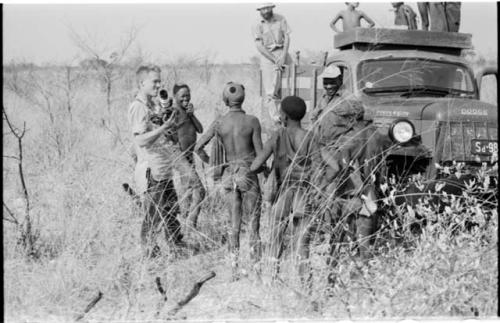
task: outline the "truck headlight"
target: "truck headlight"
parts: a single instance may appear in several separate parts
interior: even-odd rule
[[[403,144],[408,142],[412,139],[415,134],[415,130],[413,124],[408,120],[404,119],[400,119],[395,121],[390,128],[389,133],[392,140],[400,144]]]

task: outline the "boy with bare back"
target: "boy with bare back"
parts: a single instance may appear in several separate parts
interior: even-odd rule
[[[194,114],[194,108],[192,103],[190,103],[191,96],[189,87],[185,84],[175,84],[173,88],[174,98],[173,108],[175,113],[176,129],[177,138],[182,154],[175,163],[176,169],[182,174],[181,182],[186,184],[185,196],[179,196],[187,199],[187,219],[189,227],[196,228],[198,216],[200,212],[200,206],[205,196],[205,190],[201,181],[195,169],[193,152],[197,137],[197,133],[203,133],[203,126]],[[204,162],[208,162],[208,157],[203,149],[197,152]]]
[[[330,26],[336,33],[345,32],[349,30],[353,29],[357,27],[361,27],[361,19],[365,19],[371,29],[375,24],[372,19],[367,16],[363,11],[355,10],[359,6],[359,2],[346,2],[347,9],[342,11],[337,14],[330,24]],[[342,30],[340,31],[337,29],[336,24],[339,19],[342,19]]]
[[[278,262],[283,250],[283,237],[289,222],[291,219],[296,251],[299,259],[299,273],[303,282],[311,283],[310,274],[306,261],[309,257],[309,247],[317,220],[312,213],[309,201],[310,191],[310,182],[309,178],[310,172],[314,169],[313,162],[316,143],[312,132],[305,131],[301,126],[301,121],[306,112],[306,103],[298,96],[288,96],[282,100],[280,114],[284,127],[279,128],[266,143],[261,153],[256,157],[251,166],[251,171],[256,171],[263,166],[268,158],[273,155],[273,172],[270,176],[276,176],[277,188],[272,215],[271,240],[269,254],[275,262],[273,277],[278,273],[279,267]]]
[[[240,242],[240,234],[243,208],[250,213],[250,237],[251,257],[256,263],[260,258],[260,235],[261,193],[257,175],[250,171],[250,166],[255,157],[262,149],[261,128],[259,120],[254,116],[246,114],[242,107],[245,96],[245,88],[240,84],[229,82],[223,92],[223,100],[230,110],[223,117],[213,122],[209,129],[200,139],[195,147],[196,151],[203,148],[214,136],[219,136],[225,151],[227,165],[222,179],[225,190],[231,193],[230,213],[231,219],[230,242],[229,246],[234,260],[232,264],[233,279],[238,279],[238,257]]]

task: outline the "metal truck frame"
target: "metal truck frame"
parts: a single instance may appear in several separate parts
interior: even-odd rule
[[[334,38],[334,47],[338,50],[322,65],[301,65],[296,62],[282,73],[281,97],[292,95],[300,96],[306,101],[309,111],[315,106],[322,90],[317,77],[326,66],[333,64],[342,70],[344,82],[344,95],[361,102],[365,110],[365,118],[377,126],[379,132],[390,137],[394,144],[391,149],[386,160],[389,167],[394,173],[408,175],[418,173],[424,174],[426,178],[432,179],[437,177],[436,166],[454,162],[464,163],[467,169],[473,170],[485,163],[490,164],[498,153],[497,130],[498,107],[481,101],[479,95],[483,77],[492,74],[497,78],[497,67],[486,67],[474,73],[471,65],[463,56],[464,51],[472,49],[471,34],[371,28],[357,28],[350,31],[337,34]]]

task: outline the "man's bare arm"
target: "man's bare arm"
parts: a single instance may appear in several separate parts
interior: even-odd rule
[[[265,163],[272,153],[274,149],[274,144],[275,140],[273,140],[274,136],[272,136],[270,140],[267,141],[264,147],[261,151],[256,157],[252,163],[250,167],[251,172],[255,172],[261,168],[261,166],[265,164]]]
[[[207,162],[203,159],[206,159],[201,152],[203,149],[210,141],[214,136],[215,134],[215,128],[216,120],[209,128],[207,132],[203,134],[197,142],[194,148],[194,150],[200,157],[205,162]]]
[[[336,15],[332,21],[331,20],[330,26],[334,32],[335,31],[337,33],[341,32],[337,29],[336,24],[338,20],[342,18],[341,14],[340,13]]]
[[[259,154],[262,150],[263,147],[261,135],[261,128],[259,120],[256,118],[254,118],[253,121],[253,132],[252,137],[253,145],[257,154]]]
[[[375,26],[375,22],[367,15],[363,12],[362,13],[362,10],[360,14],[363,19],[365,19],[365,21],[369,23],[369,28],[371,28]]]
[[[275,63],[275,59],[273,55],[271,53],[263,44],[261,40],[256,40],[255,43],[256,47],[261,54],[266,58],[273,63]]]
[[[194,114],[194,108],[191,102],[189,104],[186,110],[186,113],[189,118],[192,122],[194,126],[197,133],[202,133],[203,131],[203,127],[199,120],[198,120]]]
[[[193,114],[189,116],[191,120],[192,121],[197,133],[203,133],[203,127],[201,123],[194,114]]]

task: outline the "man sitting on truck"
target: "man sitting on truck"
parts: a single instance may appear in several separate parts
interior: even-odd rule
[[[323,111],[327,110],[327,107],[331,107],[338,102],[338,100],[341,96],[341,91],[340,90],[343,82],[343,78],[340,69],[334,65],[329,65],[325,70],[320,76],[322,80],[324,91],[324,93],[317,105],[312,111],[311,116],[311,121],[316,122],[322,113]]]

